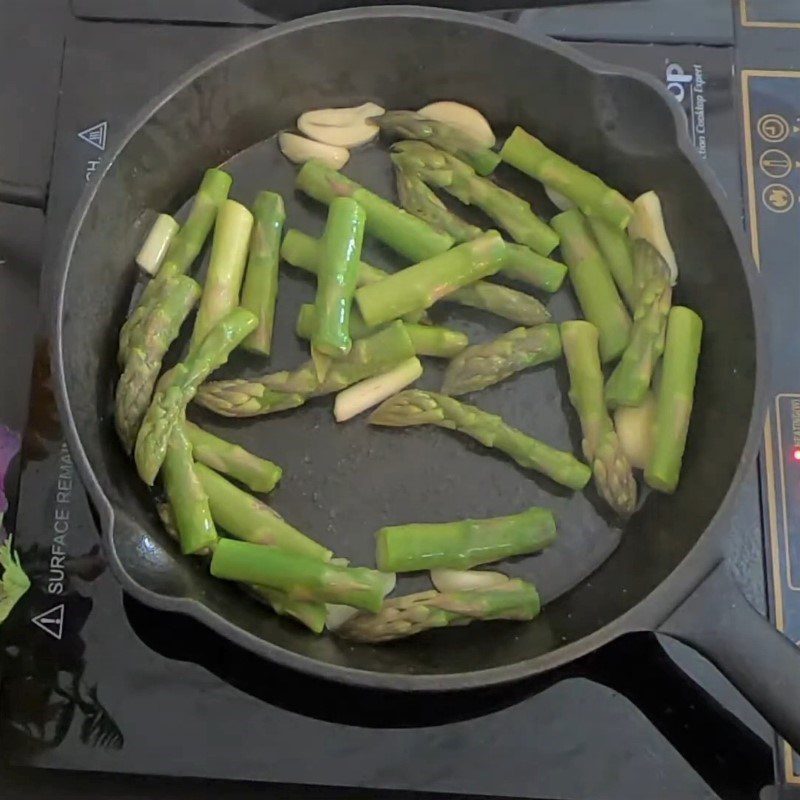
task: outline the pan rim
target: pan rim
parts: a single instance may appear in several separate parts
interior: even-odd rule
[[[672,613],[723,557],[720,542],[733,500],[757,451],[766,407],[768,371],[763,289],[743,232],[714,173],[691,144],[684,114],[657,79],[636,69],[608,64],[584,54],[569,45],[502,20],[463,11],[402,5],[369,7],[321,13],[258,32],[218,52],[189,69],[134,116],[93,182],[87,186],[71,217],[52,275],[46,306],[53,311],[50,322],[56,401],[70,451],[98,513],[106,554],[115,576],[132,597],[156,609],[189,615],[235,644],[287,667],[327,680],[374,689],[421,692],[466,690],[509,683],[559,667],[589,653],[625,633],[654,629]],[[719,507],[701,536],[669,575],[635,606],[589,635],[544,654],[508,665],[466,672],[439,674],[406,674],[365,670],[326,662],[293,652],[244,630],[192,597],[168,597],[143,587],[130,576],[120,561],[112,536],[115,525],[128,524],[124,516],[116,512],[87,457],[71,411],[64,368],[63,335],[65,294],[76,241],[101,183],[125,147],[144,124],[179,91],[201,75],[227,60],[267,41],[311,27],[367,18],[392,18],[397,17],[451,21],[506,34],[552,52],[577,64],[589,73],[605,78],[624,78],[646,84],[671,109],[676,147],[705,182],[731,235],[745,273],[753,313],[755,336],[755,388],[747,435],[735,473]]]

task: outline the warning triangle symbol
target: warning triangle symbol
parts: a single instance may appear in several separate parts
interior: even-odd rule
[[[34,617],[32,622],[55,639],[61,640],[63,631],[64,611],[64,604],[62,603]]]
[[[99,123],[78,133],[79,138],[95,147],[101,151],[105,151],[107,130],[108,126],[106,120]]]

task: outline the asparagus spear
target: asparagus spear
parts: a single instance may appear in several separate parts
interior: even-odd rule
[[[181,425],[176,423],[171,432],[164,462],[163,475],[164,485],[178,533],[182,552],[186,554],[195,554],[214,547],[219,539],[211,513],[208,498],[196,473],[192,453],[192,446]]]
[[[327,608],[325,604],[297,600],[290,598],[284,593],[278,590],[252,584],[241,584],[241,588],[256,599],[272,608],[278,615],[292,618],[309,628],[313,632],[319,634],[324,630],[327,617]],[[169,503],[160,503],[157,508],[159,516],[168,535],[177,541],[179,537],[176,523],[172,509]],[[195,555],[210,556],[211,550],[207,548],[196,553]]]
[[[562,250],[568,269],[570,280],[586,319],[598,329],[600,338],[600,353],[603,363],[615,359],[623,352],[629,341],[631,321],[617,290],[609,270],[592,239],[585,217],[575,208],[555,216],[550,223],[560,232]]]
[[[258,319],[258,326],[242,344],[246,349],[269,356],[271,349],[275,307],[277,298],[280,240],[285,217],[284,201],[279,194],[265,191],[257,194],[253,207],[254,219],[250,242],[250,248],[241,297],[241,305],[255,314]]]
[[[284,371],[265,375],[257,379],[245,379],[211,382],[202,387],[197,397],[197,402],[221,415],[233,417],[257,416],[300,406],[312,397],[336,392],[367,377],[384,372],[397,364],[414,356],[414,348],[402,323],[397,321],[368,337],[355,341],[347,357],[332,362],[324,380],[320,381],[312,360],[293,371]]]
[[[644,474],[648,485],[662,492],[671,493],[677,488],[690,420],[703,326],[701,318],[687,307],[677,306],[671,309],[668,320],[660,384],[657,397],[656,418],[652,453]]]
[[[349,197],[335,197],[330,204],[327,222],[322,239],[315,308],[315,327],[311,340],[314,348],[325,355],[339,357],[346,355],[350,350],[352,343],[349,331],[349,324],[353,294],[355,290],[364,230],[365,214],[358,202]]]
[[[245,585],[246,591],[272,608],[277,615],[291,618],[304,625],[316,634],[321,634],[325,628],[327,616],[327,606],[323,603],[294,599],[284,592],[255,584]]]
[[[629,344],[608,380],[605,391],[606,404],[611,408],[619,406],[636,406],[642,403],[649,388],[657,362],[663,352],[667,321],[672,295],[669,266],[657,250],[646,240],[639,239],[634,242],[634,277],[637,299],[634,309],[634,320]]]
[[[483,146],[469,134],[462,130],[446,123],[426,118],[413,111],[398,110],[387,112],[373,119],[380,127],[382,132],[400,139],[411,139],[434,146],[467,164],[481,176],[491,174],[501,159],[497,153]]]
[[[393,588],[395,576],[366,568],[342,567],[272,547],[226,539],[221,539],[215,550],[211,562],[211,572],[215,577],[265,586],[283,591],[291,599],[342,604],[375,612],[380,609],[385,595]]]
[[[594,217],[587,217],[587,222],[596,241],[605,263],[608,267],[621,294],[629,308],[633,311],[636,305],[637,295],[634,285],[634,267],[630,241],[627,235],[605,220]]]
[[[304,164],[297,176],[297,188],[318,201],[328,204],[336,197],[351,197],[361,205],[366,215],[366,232],[383,242],[397,252],[415,262],[421,261],[448,250],[454,243],[452,237],[436,230],[427,224],[319,161],[313,160]]]
[[[402,158],[395,162],[398,192],[402,208],[428,222],[434,227],[450,234],[458,242],[464,242],[475,238],[483,232],[480,228],[467,223],[448,209],[436,195],[414,171],[405,167]],[[554,293],[561,285],[566,274],[566,266],[537,253],[525,245],[507,243],[507,255],[501,272],[511,278]]]
[[[331,560],[332,552],[288,524],[278,513],[261,501],[239,488],[205,465],[198,462],[195,470],[208,497],[213,518],[219,526],[237,538],[254,544],[271,545],[296,554],[323,561]]]
[[[521,580],[510,580],[488,588],[467,591],[442,593],[432,590],[387,600],[377,614],[358,614],[349,619],[336,633],[343,638],[361,643],[381,643],[415,635],[426,630],[453,625],[464,625],[476,620],[507,620],[528,621],[534,619],[540,612],[540,599],[534,586]]]
[[[487,311],[521,325],[533,325],[545,322],[551,318],[545,306],[532,296],[519,291],[485,281],[477,281],[447,296],[443,300]],[[290,264],[313,274],[317,273],[319,241],[297,230],[291,229],[286,234],[282,247],[281,256]],[[357,279],[359,287],[385,280],[390,274],[361,261]],[[402,315],[407,322],[419,321],[420,312]],[[506,243],[506,252],[510,253],[514,246]]]
[[[254,216],[244,206],[232,200],[226,200],[220,208],[215,228],[209,265],[189,349],[196,348],[214,326],[239,304],[239,296],[247,258],[247,253]]]
[[[502,160],[568,198],[586,215],[603,218],[621,230],[627,226],[633,213],[632,204],[620,193],[606,185],[601,179],[564,158],[548,148],[539,140],[520,127],[516,127],[505,143],[499,154]]]
[[[569,398],[579,417],[583,435],[582,448],[585,456],[591,465],[595,483],[600,493],[617,513],[627,515],[633,512],[636,502],[636,485],[631,466],[622,449],[611,418],[605,406],[603,395],[603,378],[598,351],[598,331],[592,324],[584,321],[570,321],[561,324],[562,344],[570,376]]]
[[[526,283],[550,293],[555,292],[560,288],[567,273],[567,268],[564,264],[537,253],[525,245],[517,244],[507,244],[507,256],[502,270],[503,274],[512,279]]]
[[[360,287],[356,292],[356,301],[363,318],[370,325],[376,325],[396,318],[411,311],[428,308],[441,298],[472,282],[497,272],[502,265],[505,253],[505,244],[497,231],[491,231],[478,238],[457,246],[451,250],[397,272],[380,282]]]
[[[163,261],[157,277],[148,283],[137,305],[123,326],[120,334],[119,345],[119,361],[122,366],[126,362],[129,343],[132,333],[148,315],[161,293],[168,279],[186,273],[199,254],[214,223],[218,209],[226,199],[232,180],[231,176],[219,169],[210,169],[205,172],[186,221],[173,238]]]
[[[282,469],[272,462],[254,455],[238,445],[226,441],[208,432],[191,422],[186,421],[183,427],[192,446],[195,460],[217,471],[236,479],[254,491],[268,493],[275,487],[282,477]]]
[[[529,326],[544,323],[551,319],[550,312],[542,303],[532,296],[508,287],[495,284],[489,281],[477,281],[451,294],[445,299],[466,306],[490,312],[516,324]],[[505,249],[508,253],[508,243]]]
[[[520,513],[503,517],[475,520],[470,519],[440,524],[412,524],[384,527],[377,532],[376,562],[379,570],[386,572],[405,572],[443,568],[466,569],[519,555],[537,552],[551,544],[556,539],[556,524],[552,513],[546,509],[534,507]]]
[[[416,355],[450,358],[463,350],[468,344],[468,339],[465,334],[442,326],[402,323],[413,345]],[[296,334],[303,339],[310,339],[314,328],[315,320],[315,307],[311,304],[303,304],[300,309],[296,324]],[[356,309],[353,309],[350,318],[350,334],[353,339],[360,339],[375,332],[376,328],[367,325]]]
[[[368,419],[371,424],[397,427],[430,424],[462,432],[488,447],[493,447],[506,453],[521,466],[541,472],[561,484],[574,489],[582,489],[591,477],[590,469],[569,453],[560,451],[534,439],[505,423],[500,417],[441,394],[414,389],[404,391],[384,402]]]
[[[404,210],[425,221],[433,227],[450,235],[458,244],[473,239],[482,233],[482,229],[468,223],[449,210],[439,198],[419,176],[416,172],[406,168],[402,162],[394,161],[395,169],[396,183],[400,204]]]
[[[527,202],[489,180],[481,177],[467,164],[455,157],[422,142],[404,141],[393,145],[391,157],[395,165],[421,178],[425,183],[445,190],[463,203],[479,207],[518,242],[527,245],[545,257],[558,245],[559,237],[547,224],[536,216]]]
[[[117,386],[115,400],[115,426],[126,453],[132,451],[139,428],[147,410],[163,359],[172,343],[176,339],[184,321],[200,296],[200,288],[196,282],[187,276],[179,275],[164,282],[164,291],[142,323],[131,332],[124,369]]]
[[[558,326],[554,324],[544,324],[529,328],[517,328],[486,343],[470,346],[452,359],[445,373],[442,392],[447,395],[458,395],[480,390],[499,382],[524,369],[555,360],[561,356],[561,345]]]
[[[180,419],[187,405],[194,397],[200,384],[217,368],[226,361],[230,353],[256,326],[257,320],[253,314],[245,309],[237,308],[216,324],[202,342],[186,359],[164,374],[157,384],[155,394],[138,433],[134,455],[139,475],[147,485],[152,485],[162,465],[172,428]]]

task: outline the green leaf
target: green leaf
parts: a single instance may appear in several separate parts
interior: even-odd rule
[[[9,536],[5,542],[0,545],[0,568],[2,572],[0,576],[0,625],[7,618],[13,608],[19,600],[30,588],[30,580],[22,568],[18,554],[13,551],[13,537]]]

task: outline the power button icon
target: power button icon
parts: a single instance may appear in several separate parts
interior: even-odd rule
[[[776,143],[784,141],[790,134],[791,128],[787,120],[782,116],[778,114],[765,114],[757,121],[757,128],[759,136],[765,141]]]

